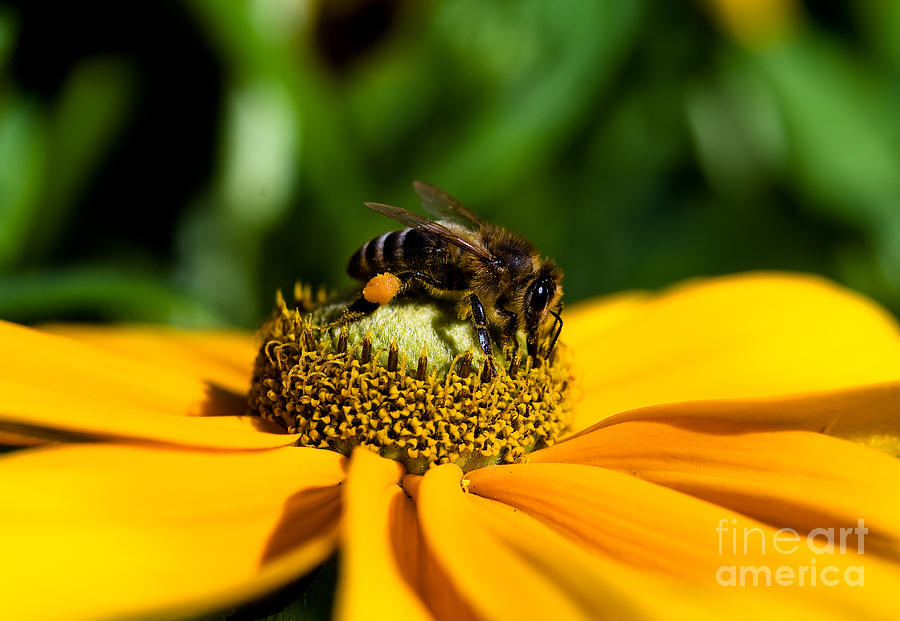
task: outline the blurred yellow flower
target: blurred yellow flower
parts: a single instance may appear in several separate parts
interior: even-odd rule
[[[753,46],[767,43],[784,34],[796,23],[799,13],[799,9],[795,0],[703,0],[722,29],[741,43]]]
[[[250,335],[153,328],[52,327],[42,331],[0,324],[4,353],[0,366],[0,440],[48,443],[0,456],[0,547],[3,551],[1,618],[83,619],[196,614],[250,600],[300,577],[342,546],[337,612],[341,618],[744,618],[895,618],[900,612],[900,462],[884,453],[897,451],[900,386],[900,331],[891,316],[860,296],[814,277],[755,274],[688,283],[658,295],[626,294],[584,304],[569,311],[564,336],[581,364],[583,397],[577,409],[574,436],[530,455],[526,464],[485,467],[463,474],[455,464],[433,467],[424,476],[406,475],[400,465],[358,448],[349,460],[331,451],[290,446],[296,438],[243,413],[255,346]],[[775,580],[773,586],[741,586],[749,568],[758,581]]]

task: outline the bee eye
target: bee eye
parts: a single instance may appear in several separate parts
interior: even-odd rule
[[[532,293],[531,295],[530,306],[536,310],[542,310],[548,305],[550,297],[552,296],[553,288],[552,283],[546,278],[542,278],[532,284],[531,289]]]

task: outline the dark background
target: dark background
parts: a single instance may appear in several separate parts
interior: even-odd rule
[[[0,317],[25,322],[56,320],[154,321],[188,325],[256,325],[271,306],[274,290],[298,280],[335,287],[347,286],[346,260],[360,244],[395,225],[362,207],[366,199],[418,208],[410,183],[416,177],[440,185],[486,217],[528,237],[563,266],[568,302],[623,289],[656,288],[690,277],[757,269],[819,272],[871,295],[896,312],[900,309],[900,4],[892,0],[809,2],[717,0],[689,3],[616,1],[578,2],[451,0],[444,2],[338,0],[326,2],[185,0],[146,3],[25,1],[0,4]]]

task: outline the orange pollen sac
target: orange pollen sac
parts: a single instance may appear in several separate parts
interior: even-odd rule
[[[382,305],[389,303],[399,291],[401,283],[400,279],[392,273],[383,273],[375,276],[370,279],[363,290],[363,295],[366,300],[370,302]]]

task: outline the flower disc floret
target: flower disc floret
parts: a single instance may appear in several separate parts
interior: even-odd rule
[[[528,452],[553,443],[569,423],[567,395],[572,381],[566,350],[559,344],[552,360],[495,359],[496,377],[485,371],[483,357],[472,354],[470,325],[457,319],[451,304],[429,298],[406,300],[380,308],[371,315],[342,326],[332,325],[340,305],[310,313],[288,306],[280,296],[273,316],[260,330],[261,345],[256,359],[249,403],[255,412],[299,435],[299,445],[333,450],[349,455],[354,446],[362,446],[403,463],[410,473],[421,473],[434,464],[456,463],[465,471],[490,464],[522,462]]]

